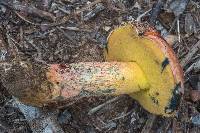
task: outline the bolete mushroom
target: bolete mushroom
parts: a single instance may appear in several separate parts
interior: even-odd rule
[[[66,64],[50,64],[45,68],[29,62],[19,61],[13,61],[12,64],[6,63],[1,64],[1,80],[3,84],[13,96],[17,97],[21,101],[27,104],[40,107],[52,102],[62,99],[67,100],[87,95],[98,95],[107,94],[112,95],[127,94],[135,99],[147,110],[152,113],[165,116],[172,116],[177,108],[182,94],[183,94],[183,73],[181,68],[173,51],[167,43],[154,29],[146,25],[136,23],[138,24],[126,24],[115,29],[108,38],[107,48],[105,50],[105,58],[106,62],[85,62]]]

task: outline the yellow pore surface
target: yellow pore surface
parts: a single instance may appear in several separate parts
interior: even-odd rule
[[[127,24],[116,29],[111,33],[108,39],[108,43],[107,50],[105,50],[105,56],[107,61],[136,62],[140,67],[140,68],[144,73],[147,80],[149,84],[149,89],[147,90],[141,86],[141,91],[134,93],[129,94],[130,96],[139,101],[140,104],[147,110],[152,113],[167,116],[171,116],[165,113],[165,107],[169,104],[175,84],[174,78],[171,70],[168,64],[165,69],[162,69],[162,64],[165,59],[166,58],[162,52],[155,44],[156,42],[151,40],[144,36],[138,36],[138,35],[134,26],[130,24]]]

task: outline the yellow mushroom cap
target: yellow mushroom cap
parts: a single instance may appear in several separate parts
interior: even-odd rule
[[[142,91],[135,93],[130,94],[130,96],[137,100],[145,109],[152,113],[167,116],[173,115],[180,101],[181,96],[183,93],[183,72],[173,51],[164,39],[163,39],[159,35],[154,29],[149,26],[136,23],[138,24],[127,24],[123,26],[118,27],[112,32],[108,38],[108,43],[107,47],[105,51],[105,55],[106,61],[134,62],[138,64],[144,73],[146,78],[150,85],[148,90],[143,89]]]

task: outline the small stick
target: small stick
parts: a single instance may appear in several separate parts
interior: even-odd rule
[[[141,22],[141,18],[143,17],[153,9],[150,9],[148,10],[137,17],[136,21],[139,22]]]
[[[27,12],[25,13],[33,14],[37,15],[42,18],[46,18],[49,19],[49,18],[54,21],[56,20],[56,17],[52,14],[48,12],[35,8],[37,7],[32,6],[28,6],[24,4],[20,3],[22,2],[16,1],[18,2],[12,3],[0,2],[0,4],[2,4],[10,8],[11,9],[18,11]]]
[[[160,12],[162,7],[163,7],[164,4],[164,0],[158,0],[156,4],[153,5],[151,13],[150,18],[149,20],[151,25],[155,25],[156,20]]]
[[[169,33],[172,31],[175,25],[175,23],[176,23],[178,18],[177,17],[173,20],[171,28],[169,29]]]
[[[168,130],[171,125],[171,121],[167,120],[166,122],[168,122],[164,130],[164,133],[167,133]]]
[[[110,121],[117,120],[125,117],[129,115],[134,111],[132,110],[130,111],[129,112],[125,114],[115,118],[111,120],[108,121]]]
[[[190,64],[190,68],[189,66],[186,71],[185,70],[184,75],[186,75],[191,72],[194,68],[195,63],[194,62],[191,66]]]
[[[111,99],[102,104],[98,105],[98,106],[91,109],[88,113],[88,115],[92,115],[103,108],[104,107],[109,104],[119,100],[119,98],[120,100],[122,96],[118,96],[116,97]]]
[[[200,5],[194,1],[192,0],[189,1],[198,8],[200,8]]]
[[[15,14],[24,21],[30,24],[37,26],[55,26],[63,24],[68,21],[70,17],[66,16],[68,17],[62,17],[64,18],[59,21],[60,22],[46,23],[35,23],[29,20],[25,17],[16,11],[14,11]]]
[[[191,49],[185,57],[181,62],[181,64],[184,68],[188,63],[190,63],[192,58],[197,52],[200,48],[200,39]]]
[[[194,64],[194,69],[195,71],[199,71],[200,69],[200,59],[195,63]]]
[[[90,20],[92,18],[97,15],[97,14],[105,9],[105,7],[101,4],[102,5],[94,6],[96,7],[85,15],[83,16],[83,20],[86,21]]]
[[[149,118],[146,122],[146,123],[141,132],[142,133],[150,133],[154,122],[156,118],[156,115],[154,115],[150,114]]]
[[[60,27],[56,27],[59,31],[63,33],[66,38],[67,36],[67,40],[68,38],[74,45],[76,43],[73,38],[62,29]]]
[[[177,27],[178,37],[178,41],[181,42],[180,27],[179,17],[177,20]]]
[[[95,1],[84,7],[76,11],[76,14],[78,14],[88,9],[97,4],[102,2],[102,0],[95,0]]]
[[[200,59],[194,63],[192,65],[191,64],[189,68],[187,68],[186,72],[185,70],[185,75],[192,71],[192,70],[197,71],[199,71],[200,69]]]
[[[2,32],[0,29],[0,62],[3,61],[7,60],[6,59],[6,55],[8,54],[8,46],[6,46],[6,44],[3,38]]]
[[[68,26],[66,27],[60,26],[61,29],[64,29],[72,31],[78,31],[89,32],[93,32],[91,30],[87,29],[83,29],[76,27],[72,27]]]
[[[172,125],[172,133],[177,133],[177,122],[176,118],[173,118]]]

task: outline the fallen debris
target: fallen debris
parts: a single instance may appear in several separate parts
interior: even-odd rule
[[[87,21],[94,17],[100,12],[104,10],[106,8],[101,4],[97,4],[94,9],[87,13],[87,14],[83,16],[83,20],[86,21]]]
[[[12,3],[13,2],[8,3],[4,1],[1,1],[0,4],[4,5],[14,10],[22,12],[26,14],[26,13],[29,14],[33,14],[38,16],[42,18],[51,19],[49,20],[55,21],[56,19],[56,17],[52,14],[48,12],[41,10],[40,10],[33,6],[28,6],[24,4],[20,3],[22,2],[16,1]]]
[[[181,65],[184,67],[189,63],[191,62],[193,56],[197,53],[200,48],[200,41],[198,41],[189,51],[188,53],[182,61],[181,60]]]
[[[15,106],[10,104],[12,97],[1,84],[0,89],[0,132],[21,132],[30,133],[37,130],[43,132],[65,132],[69,133],[80,132],[92,133],[97,132],[119,133],[130,132],[140,132],[148,127],[146,131],[155,132],[200,132],[198,119],[199,111],[198,90],[200,87],[199,79],[195,78],[199,76],[200,68],[200,50],[192,52],[193,56],[186,59],[200,38],[200,4],[198,0],[169,0],[163,1],[164,7],[160,6],[160,0],[155,1],[145,0],[110,0],[106,1],[100,0],[42,0],[36,1],[24,0],[0,0],[0,24],[1,34],[0,39],[3,43],[0,42],[0,63],[14,60],[32,61],[39,65],[40,64],[46,66],[49,64],[65,64],[81,62],[104,62],[103,50],[107,45],[107,37],[112,30],[124,23],[137,20],[141,22],[147,21],[152,17],[153,24],[163,37],[171,38],[167,40],[171,45],[180,61],[184,61],[185,91],[179,110],[176,115],[176,119],[159,117],[159,116],[153,121],[149,119],[149,113],[144,110],[136,101],[127,96],[106,105],[101,108],[92,115],[87,115],[90,110],[109,101],[112,97],[108,96],[79,98],[71,100],[67,103],[63,101],[57,105],[57,111],[54,103],[48,108],[37,109],[42,113],[40,119],[32,116],[33,120],[29,119],[36,107],[22,105],[22,107],[28,109],[25,111],[20,111],[20,106]],[[161,67],[168,67],[166,59]],[[144,37],[143,32],[140,32],[140,38]],[[58,126],[61,130],[54,130]],[[30,124],[35,123],[35,128]],[[154,124],[151,126],[148,124],[149,122]],[[46,122],[53,120],[55,122]]]
[[[200,100],[200,90],[190,90],[190,96],[193,102],[196,102]]]
[[[155,25],[155,23],[159,14],[160,14],[161,10],[161,9],[164,5],[165,0],[158,0],[153,6],[151,12],[149,20],[151,25]]]
[[[88,113],[88,115],[93,115],[94,114],[101,109],[109,104],[113,102],[115,102],[121,98],[120,96],[113,98],[100,105],[98,105],[98,106],[91,109]]]
[[[148,120],[147,120],[145,125],[142,130],[141,133],[146,133],[151,132],[152,127],[156,119],[156,116],[154,115],[149,115],[149,116]]]
[[[200,124],[200,115],[198,113],[198,115],[191,117],[191,119],[192,123],[199,126]]]

